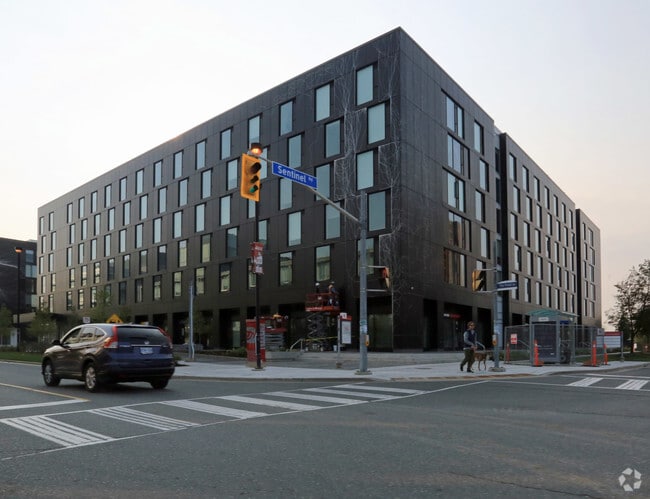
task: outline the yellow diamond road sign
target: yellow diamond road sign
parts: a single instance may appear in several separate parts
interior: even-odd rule
[[[109,323],[123,323],[123,322],[119,316],[115,314],[113,314],[108,318],[106,322]]]

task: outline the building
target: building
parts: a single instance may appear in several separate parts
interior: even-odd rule
[[[36,264],[37,244],[35,240],[28,241],[4,238],[0,238],[0,308],[5,308],[11,312],[14,327],[20,325],[23,331],[26,323],[30,322],[37,304],[36,287]],[[8,334],[0,334],[0,346],[8,345],[16,346],[19,338],[16,330]]]
[[[472,270],[502,268],[501,276],[488,278],[488,290],[502,277],[518,279],[519,291],[507,293],[505,324],[519,324],[536,308],[551,307],[597,324],[600,320],[600,252],[598,228],[577,210],[573,203],[507,135],[498,131],[492,118],[399,27],[335,58],[197,126],[39,208],[39,305],[53,312],[85,315],[108,296],[133,322],[147,321],[170,330],[176,343],[186,341],[191,286],[194,292],[194,321],[205,334],[202,342],[215,349],[242,345],[245,320],[254,316],[256,280],[250,272],[250,244],[255,238],[256,204],[239,196],[240,157],[254,141],[264,145],[264,157],[318,177],[318,191],[358,216],[362,191],[367,194],[368,319],[372,350],[455,349],[466,321],[474,319],[484,339],[492,332],[492,294],[472,291]],[[341,310],[359,318],[359,226],[306,188],[273,174],[263,161],[258,233],[265,247],[259,289],[262,314],[289,316],[288,344],[307,335],[306,297],[317,282],[324,286],[334,281],[340,292]],[[380,267],[390,269],[390,289],[382,289]],[[592,238],[583,252],[583,231]],[[358,338],[358,324],[353,323],[353,341]],[[578,262],[590,262],[585,275]]]

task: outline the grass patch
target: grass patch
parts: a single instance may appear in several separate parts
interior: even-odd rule
[[[0,360],[10,361],[31,362],[40,363],[41,359],[41,353],[25,352],[20,352],[13,350],[0,350]]]

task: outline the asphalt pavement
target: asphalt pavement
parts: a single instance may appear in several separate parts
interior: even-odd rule
[[[361,371],[361,358],[359,352],[267,352],[267,359],[258,370],[256,362],[250,362],[245,359],[196,353],[192,359],[184,355],[176,368],[174,377],[189,377],[231,380],[369,380],[377,381],[428,380],[451,378],[483,378],[499,376],[536,376],[552,374],[569,373],[578,375],[625,369],[647,365],[643,362],[621,361],[619,357],[610,356],[606,365],[586,366],[582,364],[547,364],[537,367],[527,362],[505,363],[501,361],[498,369],[492,360],[487,361],[486,366],[474,364],[472,373],[460,370],[460,363],[463,358],[462,352],[440,353],[382,353],[368,352],[365,370]]]

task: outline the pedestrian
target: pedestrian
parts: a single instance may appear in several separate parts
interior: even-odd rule
[[[474,362],[474,353],[477,347],[477,341],[475,329],[475,324],[470,321],[467,325],[467,330],[463,333],[464,354],[464,358],[460,365],[460,370],[463,371],[464,365],[467,364],[467,372],[473,373],[472,366]]]
[[[333,282],[331,282],[328,287],[329,299],[329,305],[336,306],[338,306],[338,293],[335,287]]]

